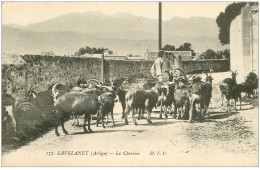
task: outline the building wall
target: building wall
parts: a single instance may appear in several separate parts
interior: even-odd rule
[[[254,70],[256,70],[258,74],[258,11],[256,14],[252,14],[252,13],[251,8],[250,6],[246,6],[241,9],[241,14],[234,19],[231,24],[230,31],[230,54],[231,70],[236,71],[234,70],[238,70],[239,74],[237,76],[237,82],[240,83],[244,82],[244,79],[247,74]],[[251,20],[251,15],[252,15],[252,19]],[[252,25],[253,22],[253,27]]]

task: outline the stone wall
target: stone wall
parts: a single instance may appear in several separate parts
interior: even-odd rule
[[[99,58],[74,58],[54,56],[38,56],[26,55],[22,58],[28,63],[23,65],[2,65],[2,83],[3,87],[2,90],[13,94],[19,101],[24,99],[25,95],[29,88],[34,87],[37,92],[46,90],[51,85],[55,83],[61,83],[74,86],[79,78],[91,79],[92,78],[100,79],[100,69],[101,63]],[[154,61],[129,61],[109,60],[104,63],[105,76],[104,74],[105,79],[109,81],[112,77],[122,77],[147,78],[151,78],[150,69]],[[225,60],[214,60],[208,61],[183,61],[183,67],[186,73],[201,72],[207,70],[212,69],[216,72],[225,71],[229,71],[229,61]]]

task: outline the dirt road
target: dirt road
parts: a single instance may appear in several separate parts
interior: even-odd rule
[[[7,166],[7,165],[48,166],[62,165],[63,166],[109,166],[202,166],[258,166],[258,109],[246,103],[243,103],[242,110],[234,111],[230,114],[226,114],[221,106],[220,96],[218,87],[214,86],[213,98],[210,107],[211,117],[201,122],[188,123],[187,121],[173,119],[171,116],[168,120],[162,119],[158,119],[159,116],[157,111],[153,111],[152,118],[153,124],[147,124],[146,120],[137,120],[138,126],[134,125],[129,115],[129,125],[124,125],[124,121],[120,117],[121,107],[116,105],[115,121],[116,125],[112,127],[111,122],[105,129],[92,125],[93,133],[84,134],[82,127],[75,127],[71,126],[72,121],[68,121],[65,125],[70,135],[63,135],[61,128],[59,128],[61,136],[57,138],[53,130],[29,144],[2,156],[2,165]],[[215,86],[220,81],[220,74],[217,73],[213,75]]]

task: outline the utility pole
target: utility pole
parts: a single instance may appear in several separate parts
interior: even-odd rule
[[[162,13],[161,6],[161,2],[159,2],[159,48],[158,46],[159,49],[157,50],[161,50],[162,46]]]

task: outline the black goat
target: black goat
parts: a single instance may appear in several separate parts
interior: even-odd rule
[[[151,115],[152,109],[156,106],[158,99],[159,94],[158,91],[154,90],[133,89],[132,89],[130,89],[126,95],[126,101],[125,120],[125,124],[128,125],[127,115],[132,109],[132,116],[134,124],[137,125],[137,123],[135,117],[135,113],[136,113],[138,109],[143,110],[147,110],[148,114],[147,118],[147,122],[152,123],[151,119]],[[140,114],[139,112],[139,116],[140,118]]]
[[[75,113],[77,115],[84,115],[84,124],[83,126],[84,132],[87,132],[86,126],[86,122],[88,119],[88,128],[89,132],[92,132],[92,129],[90,127],[91,116],[92,114],[96,114],[100,106],[109,101],[107,100],[110,100],[106,97],[106,93],[104,93],[100,95],[100,91],[95,89],[90,91],[89,92],[83,91],[79,93],[68,93],[62,96],[55,101],[54,106],[56,113],[55,132],[57,136],[59,136],[58,129],[58,125],[60,122],[63,131],[66,135],[67,134],[69,133],[65,130],[64,125],[65,120],[69,118],[71,114],[71,113]]]
[[[236,77],[238,73],[235,71],[236,72],[231,71],[232,73],[232,78],[226,78],[222,83],[219,87],[221,92],[222,98],[222,107],[223,105],[223,100],[224,96],[226,97],[227,101],[227,112],[231,111],[230,106],[230,99],[235,99],[235,110],[236,108],[236,103],[239,98],[240,100],[240,110],[241,108],[241,93],[243,89],[243,85],[239,84],[237,84]]]

